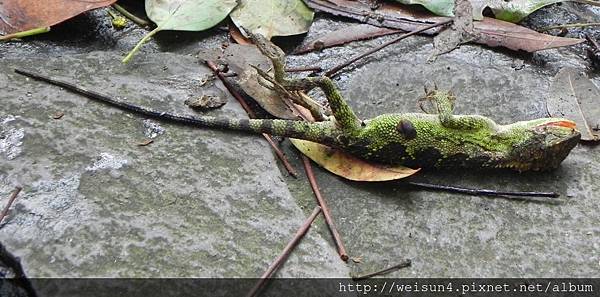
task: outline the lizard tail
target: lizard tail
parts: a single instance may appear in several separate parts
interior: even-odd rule
[[[303,121],[272,119],[239,119],[219,118],[207,116],[203,116],[199,117],[180,115],[156,111],[145,107],[132,104],[112,98],[107,95],[80,87],[68,82],[62,81],[39,74],[19,69],[14,69],[16,73],[38,80],[54,85],[62,87],[70,91],[124,110],[163,120],[195,126],[226,130],[233,130],[254,133],[264,133],[279,136],[297,138],[335,146],[337,142],[336,136],[340,133],[331,122],[323,122],[311,123]]]

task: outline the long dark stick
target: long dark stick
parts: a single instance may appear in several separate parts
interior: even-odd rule
[[[337,229],[330,211],[325,200],[322,196],[318,187],[310,161],[305,155],[302,155],[302,159],[303,163],[308,179],[318,203],[322,209],[324,217],[331,233],[335,243],[338,250],[338,253],[343,261],[347,261],[349,258],[342,240],[340,235]]]
[[[410,32],[402,35],[397,38],[383,44],[364,53],[354,57],[340,64],[325,72],[323,76],[331,77],[335,76],[339,70],[357,61],[358,60],[376,52],[388,46],[398,42],[406,38],[411,36],[428,30],[436,27],[445,25],[450,23],[454,20],[450,19],[448,20],[432,24]]]
[[[558,193],[552,192],[524,192],[500,191],[485,189],[474,189],[459,187],[442,185],[425,183],[417,182],[404,182],[405,184],[416,187],[421,188],[432,190],[444,191],[457,193],[461,193],[471,195],[498,196],[504,196],[527,197],[535,197],[556,198],[560,196]]]
[[[321,211],[321,209],[318,205],[298,230],[295,235],[292,239],[286,246],[282,252],[273,262],[263,274],[259,280],[249,293],[245,296],[250,297],[255,296],[265,283],[267,279],[271,278],[274,273],[285,261],[289,255],[298,243],[304,236],[307,232],[315,219]]]
[[[11,195],[6,205],[0,214],[0,225],[7,214],[10,208],[17,196],[20,192],[22,189],[22,187],[17,186]]]

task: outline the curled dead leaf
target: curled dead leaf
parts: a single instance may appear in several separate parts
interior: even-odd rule
[[[402,32],[402,30],[379,27],[367,24],[357,24],[334,31],[320,36],[315,39],[310,41],[294,52],[294,54],[301,54],[326,48],[345,44],[350,42],[374,38]]]
[[[373,163],[362,160],[336,149],[320,144],[304,140],[290,138],[290,140],[296,148],[312,160],[327,170],[337,175],[353,181],[367,181],[371,182],[395,180],[404,178],[413,175],[421,169],[413,169],[402,166],[388,166],[381,164]]]
[[[597,102],[600,102],[600,91],[594,84],[582,71],[574,68],[562,68],[554,78],[547,101],[547,109],[549,114],[554,117],[564,117],[574,121],[577,125],[577,130],[581,131],[581,139],[585,141],[600,141],[600,131],[595,129],[600,123],[600,107]]]

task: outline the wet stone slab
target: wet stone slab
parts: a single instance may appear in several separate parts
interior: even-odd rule
[[[0,195],[5,198],[17,183],[25,186],[0,234],[0,241],[21,258],[31,276],[194,276],[257,277],[280,252],[315,204],[305,177],[293,179],[281,169],[267,144],[260,137],[161,123],[105,106],[60,89],[35,82],[12,73],[15,66],[77,80],[78,84],[163,111],[194,114],[183,102],[203,90],[198,84],[209,72],[190,55],[201,49],[218,48],[228,37],[217,30],[198,35],[178,34],[158,36],[126,67],[118,61],[144,31],[133,28],[117,33],[106,28],[105,19],[93,14],[76,22],[93,23],[98,34],[65,39],[65,29],[26,43],[0,44],[3,56],[0,66]],[[378,270],[410,257],[413,267],[390,274],[396,277],[505,277],[595,276],[600,268],[598,215],[600,151],[594,146],[578,146],[558,170],[542,173],[440,171],[421,173],[412,180],[491,189],[554,191],[562,194],[558,204],[537,203],[414,190],[396,182],[369,184],[344,181],[316,167],[317,177],[351,256],[362,258],[361,264],[341,262],[321,218],[277,276],[296,277],[345,276]],[[425,62],[432,51],[431,38],[415,37],[358,62],[336,80],[359,116],[366,118],[385,112],[417,111],[416,102],[426,84],[435,83],[441,88],[451,88],[458,97],[457,112],[483,114],[503,123],[546,116],[545,103],[552,76],[564,65],[586,70],[590,63],[582,57],[580,48],[552,50],[528,56],[477,46],[464,46],[429,63]],[[386,37],[290,58],[290,67],[317,65],[327,68],[393,37]],[[349,23],[321,16],[312,27],[309,38]],[[227,105],[209,115],[246,117],[232,97]],[[287,141],[282,145],[297,169],[303,168],[297,154]],[[155,141],[145,147],[137,144],[150,137]],[[61,119],[52,119],[57,112],[65,113]]]
[[[120,276],[124,277],[155,276],[251,277],[259,275],[284,246],[304,220],[305,212],[290,194],[268,146],[261,138],[234,133],[204,130],[150,120],[114,109],[58,88],[27,79],[12,72],[12,68],[41,69],[65,79],[74,78],[84,87],[97,90],[157,109],[184,114],[194,114],[183,102],[197,91],[197,78],[208,75],[209,71],[192,58],[168,53],[147,55],[150,60],[127,66],[121,65],[117,55],[109,52],[93,52],[49,61],[41,59],[26,60],[6,59],[1,67],[3,91],[1,97],[3,104],[0,114],[2,135],[0,174],[2,197],[6,196],[15,184],[25,185],[0,239],[22,258],[31,276]],[[340,276],[347,275],[347,268],[338,261],[334,251],[319,233],[312,232],[290,260],[290,265],[281,272],[282,276],[309,276],[315,273]],[[244,117],[244,111],[236,104],[230,104],[212,115]],[[152,136],[154,142],[144,147],[137,144]],[[65,113],[60,119],[52,119],[55,112]]]

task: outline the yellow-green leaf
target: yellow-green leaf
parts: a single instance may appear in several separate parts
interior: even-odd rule
[[[237,0],[145,0],[145,9],[148,16],[151,20],[157,24],[157,27],[142,38],[123,60],[126,64],[145,42],[151,37],[158,32],[164,30],[193,31],[200,31],[208,29],[214,26],[223,20],[232,10],[237,4]]]
[[[362,160],[339,150],[320,144],[308,141],[297,139],[289,139],[295,147],[309,158],[327,170],[337,175],[353,181],[367,181],[371,182],[382,181],[387,181],[405,178],[414,174],[421,169],[413,169],[402,166],[389,166],[381,164],[373,163]]]

